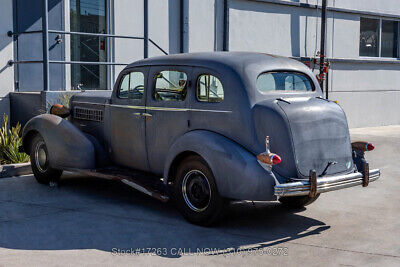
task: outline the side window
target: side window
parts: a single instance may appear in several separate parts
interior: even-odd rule
[[[144,94],[144,74],[141,72],[131,72],[123,77],[120,86],[118,94],[118,97],[121,98],[142,99]]]
[[[186,97],[187,89],[187,77],[186,73],[178,71],[160,71],[155,77],[155,82],[154,99],[161,101],[184,101]]]
[[[118,93],[118,97],[121,98],[128,98],[129,90],[129,85],[130,75],[128,74],[122,78],[122,82],[120,83],[120,87]]]
[[[131,72],[130,75],[130,84],[129,88],[130,92],[130,98],[133,99],[142,99],[144,94],[144,88],[145,90],[144,83],[145,83],[144,74],[141,72]]]
[[[223,101],[224,97],[224,90],[222,84],[218,78],[212,75],[205,74],[200,76],[199,77],[197,83],[197,98],[199,101],[206,102],[219,102]]]

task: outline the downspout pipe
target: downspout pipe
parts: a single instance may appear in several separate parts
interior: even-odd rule
[[[43,63],[43,90],[45,91],[49,91],[49,44],[48,39],[49,41],[48,26],[48,0],[43,0],[42,3],[42,35]]]
[[[185,10],[184,1],[186,0],[180,0],[179,3],[179,41],[180,41],[179,45],[179,49],[180,53],[184,53],[184,20]]]
[[[148,28],[148,17],[149,13],[148,6],[148,0],[144,0],[144,39],[144,58],[148,58],[149,39]]]
[[[321,23],[321,35],[320,54],[320,86],[323,91],[324,89],[324,77],[325,53],[326,33],[326,18],[327,4],[327,0],[322,0],[322,4]],[[326,98],[328,98],[328,90],[326,87]]]
[[[223,22],[223,51],[229,51],[229,5],[228,0],[223,0]]]

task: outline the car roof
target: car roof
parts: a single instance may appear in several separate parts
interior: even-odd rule
[[[127,68],[142,66],[163,65],[178,65],[197,66],[201,66],[220,69],[225,67],[226,68],[233,69],[241,74],[245,67],[250,66],[266,71],[277,69],[308,69],[305,65],[295,60],[285,57],[256,52],[198,52],[196,53],[187,53],[159,56],[140,60],[128,65]]]
[[[218,73],[220,78],[225,78],[225,83],[228,79],[231,83],[230,90],[245,90],[251,102],[255,103],[261,99],[270,98],[276,98],[276,94],[261,94],[257,89],[255,91],[257,78],[261,73],[275,71],[291,71],[304,73],[308,75],[316,87],[315,95],[322,94],[315,76],[309,68],[299,61],[290,58],[263,53],[253,52],[200,52],[196,53],[188,53],[168,55],[149,58],[137,61],[127,66],[127,68],[146,66],[188,66],[208,68]],[[285,93],[285,96],[290,96],[290,93]],[[297,93],[294,95],[298,96],[301,94]]]

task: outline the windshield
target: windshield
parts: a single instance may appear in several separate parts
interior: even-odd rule
[[[257,79],[257,89],[263,93],[275,91],[313,91],[313,87],[312,83],[309,78],[305,75],[300,73],[292,72],[267,72],[269,73],[264,73],[260,75]]]

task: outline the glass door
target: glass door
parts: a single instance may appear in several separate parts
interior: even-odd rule
[[[70,0],[70,32],[107,33],[107,19],[106,0]],[[107,61],[107,46],[106,38],[102,37],[78,35],[71,35],[71,61],[79,61],[102,62]],[[71,89],[100,90],[107,90],[107,65],[95,65],[73,64],[71,66]]]

